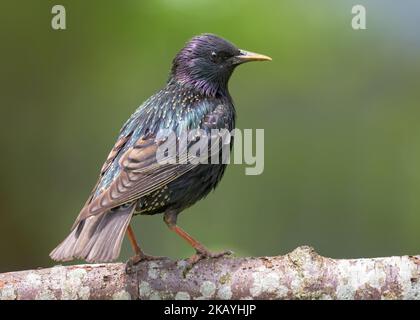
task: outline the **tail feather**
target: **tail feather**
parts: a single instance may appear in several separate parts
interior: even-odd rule
[[[130,213],[127,219],[127,212],[122,210],[117,211],[103,217],[97,227],[97,232],[95,232],[81,253],[80,257],[89,262],[106,261],[111,261],[115,259],[119,256],[122,241],[131,218],[134,207],[130,208]]]
[[[124,235],[128,226],[134,211],[135,205],[132,204],[116,208],[99,215],[91,216],[79,222],[77,226],[71,232],[65,240],[50,253],[50,257],[54,260],[59,261],[69,261],[76,258],[85,260],[89,262],[106,262],[115,260],[119,255]]]

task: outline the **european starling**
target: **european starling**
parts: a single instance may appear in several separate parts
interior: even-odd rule
[[[77,258],[92,262],[103,262],[115,260],[119,255],[123,237],[126,232],[136,255],[130,259],[131,263],[153,258],[143,253],[136,241],[130,222],[133,215],[140,214],[154,215],[163,212],[166,225],[183,238],[197,251],[191,258],[191,262],[207,257],[219,257],[227,252],[215,253],[211,252],[188,234],[176,224],[178,214],[205,196],[219,184],[227,164],[181,163],[162,163],[157,160],[156,153],[161,142],[158,138],[158,134],[163,128],[174,131],[178,140],[182,130],[199,129],[207,133],[214,129],[226,129],[231,131],[235,124],[235,111],[232,99],[228,91],[228,81],[235,67],[247,61],[272,60],[266,56],[241,50],[229,42],[215,35],[204,34],[192,38],[179,52],[173,60],[172,67],[166,86],[148,99],[138,108],[123,126],[116,142],[101,169],[99,178],[90,196],[78,216],[67,238],[51,252],[50,257],[58,261],[67,261]]]

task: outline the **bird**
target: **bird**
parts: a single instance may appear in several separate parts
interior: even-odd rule
[[[54,261],[67,261],[79,259],[89,262],[107,262],[116,260],[119,256],[124,236],[127,235],[134,253],[127,263],[134,265],[142,261],[158,258],[146,254],[139,246],[130,223],[133,216],[163,214],[163,220],[169,228],[189,243],[195,251],[189,260],[192,264],[205,258],[216,258],[230,253],[230,251],[212,252],[177,225],[178,214],[209,194],[218,185],[224,174],[227,163],[199,163],[191,161],[184,163],[163,163],[156,158],[159,148],[166,137],[159,137],[159,131],[168,130],[174,133],[177,141],[184,130],[198,129],[202,132],[207,133],[215,129],[226,129],[230,131],[235,128],[236,113],[233,101],[228,89],[228,82],[235,68],[243,63],[253,61],[268,61],[273,59],[267,56],[240,49],[230,42],[217,35],[207,33],[192,37],[175,56],[166,85],[140,105],[121,128],[116,142],[102,166],[97,182],[75,221],[68,236],[49,254]],[[213,150],[219,151],[220,145],[208,145]],[[229,142],[232,149],[233,139]],[[180,156],[178,149],[176,156]]]

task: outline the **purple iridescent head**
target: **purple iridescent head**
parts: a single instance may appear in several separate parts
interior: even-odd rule
[[[207,95],[214,96],[227,94],[227,83],[235,67],[242,63],[250,61],[255,61],[272,60],[269,57],[239,49],[233,44],[222,38],[212,34],[204,34],[192,38],[180,52],[176,56],[173,62],[171,74],[171,80],[183,84],[194,87]]]

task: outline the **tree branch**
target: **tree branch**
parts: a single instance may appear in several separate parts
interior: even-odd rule
[[[132,274],[125,274],[125,264],[119,263],[65,266],[0,274],[0,299],[179,299],[420,299],[420,256],[410,256],[364,259],[332,259],[320,256],[312,248],[303,246],[284,256],[252,258],[222,258],[201,261],[189,270],[185,261],[160,260],[140,263]]]

